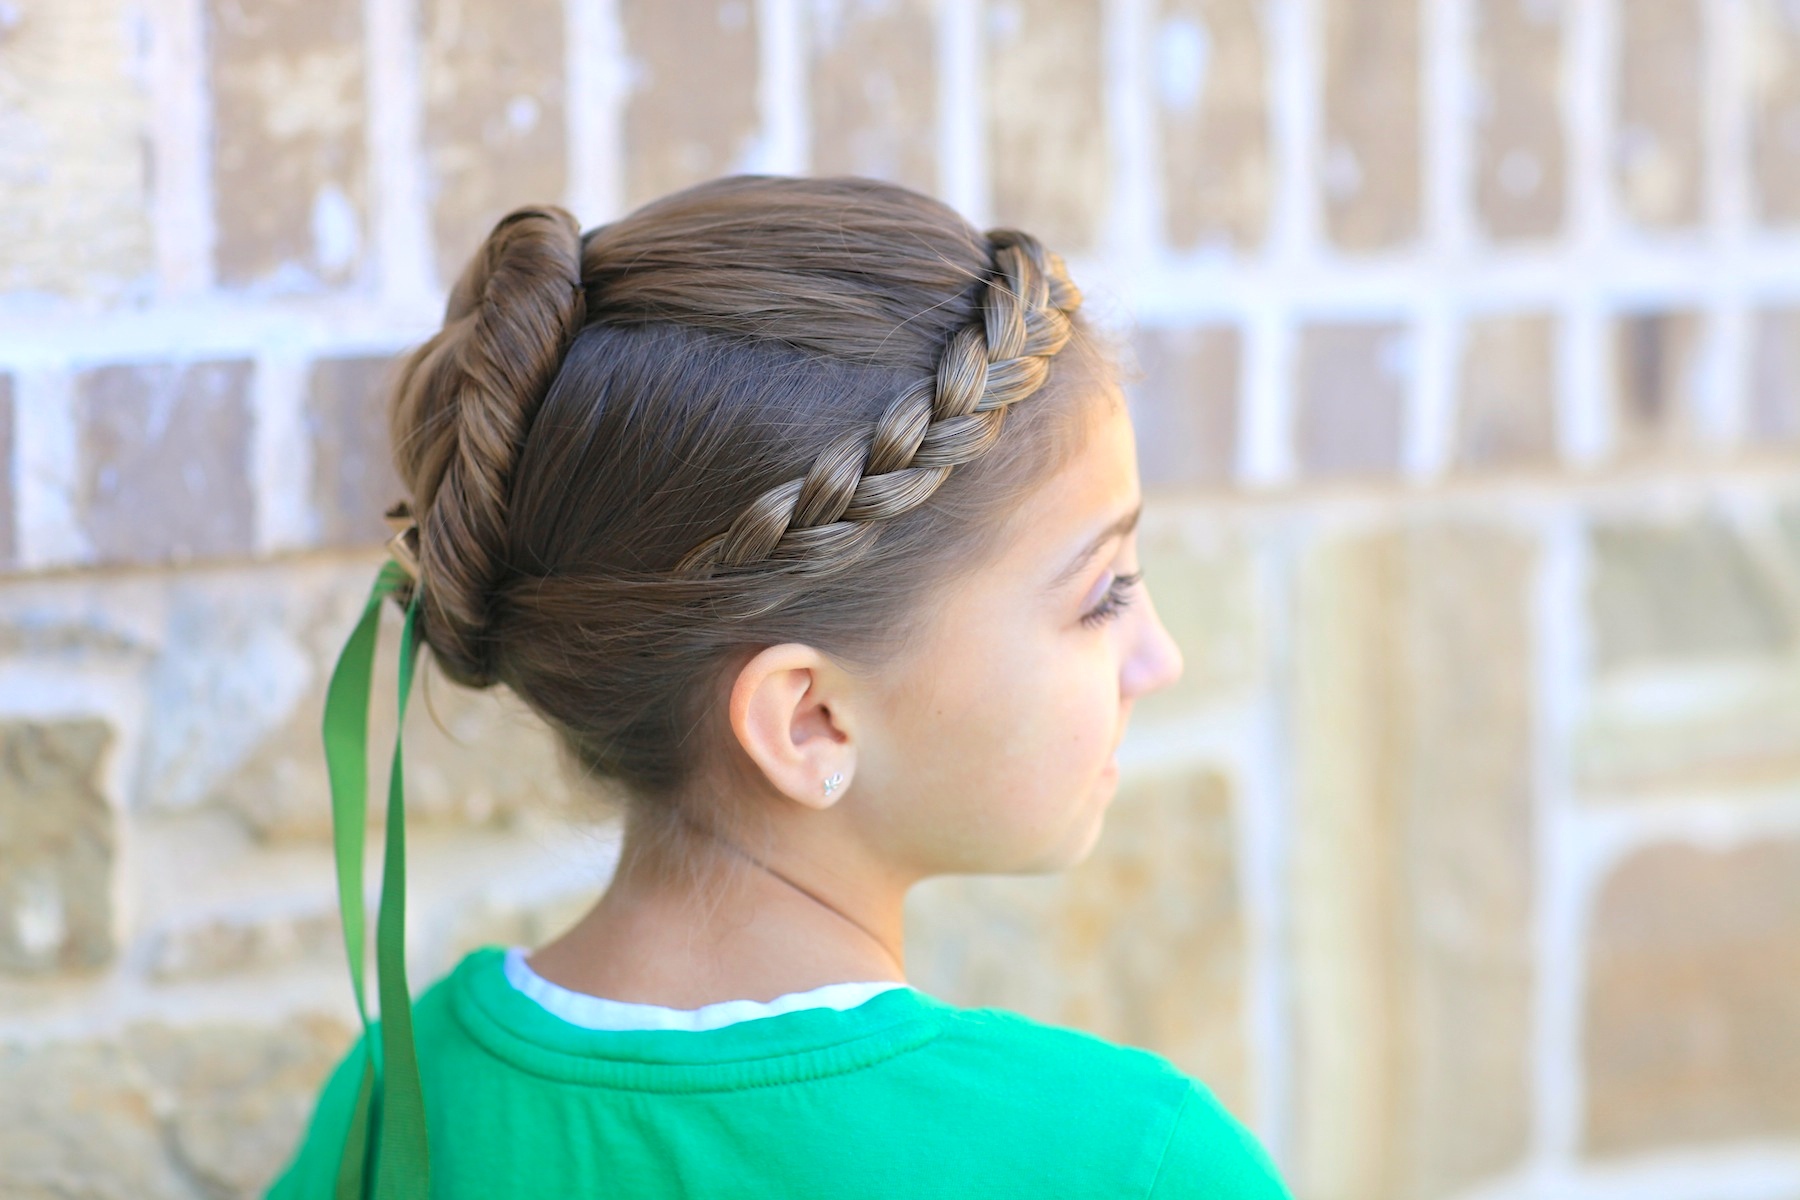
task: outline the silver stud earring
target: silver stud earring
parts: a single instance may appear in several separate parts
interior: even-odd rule
[[[843,777],[841,773],[834,773],[823,781],[824,793],[827,797],[831,796],[836,788],[843,782]]]

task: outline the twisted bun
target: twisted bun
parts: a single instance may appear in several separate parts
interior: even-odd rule
[[[491,623],[492,599],[505,574],[505,535],[513,475],[527,434],[569,346],[587,316],[581,275],[582,235],[574,216],[557,206],[519,208],[499,221],[450,290],[443,328],[405,360],[393,393],[390,420],[396,467],[411,496],[418,532],[423,634],[441,665],[457,682],[483,687],[496,681]]]

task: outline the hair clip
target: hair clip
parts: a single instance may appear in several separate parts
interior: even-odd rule
[[[420,576],[417,526],[408,503],[401,500],[388,509],[384,515],[384,519],[394,533],[386,544],[389,552],[413,581],[417,582]]]

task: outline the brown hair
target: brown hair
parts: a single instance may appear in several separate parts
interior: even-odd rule
[[[758,648],[790,640],[811,644],[851,668],[876,666],[905,649],[929,613],[925,593],[994,553],[1026,495],[1068,459],[1111,359],[1075,313],[1080,299],[1059,258],[1019,231],[980,233],[939,201],[870,179],[734,176],[687,188],[583,234],[569,213],[551,206],[519,209],[499,222],[450,291],[444,328],[405,361],[390,410],[396,461],[417,521],[422,638],[446,674],[468,686],[507,685],[559,732],[576,759],[648,814],[671,809],[728,739],[720,690]]]

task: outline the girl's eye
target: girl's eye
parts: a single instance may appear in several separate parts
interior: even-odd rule
[[[1081,617],[1082,624],[1091,627],[1097,626],[1115,617],[1129,603],[1131,594],[1130,589],[1142,580],[1142,570],[1131,574],[1115,576],[1102,601],[1092,610]]]

